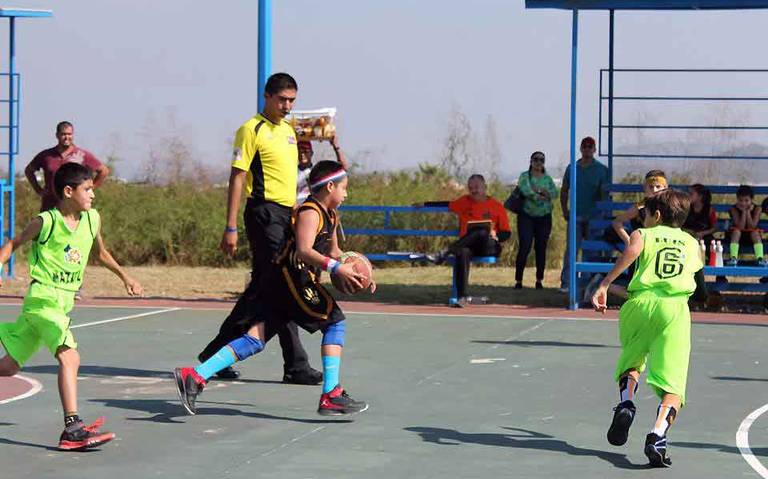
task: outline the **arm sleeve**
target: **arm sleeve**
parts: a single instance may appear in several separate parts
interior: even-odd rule
[[[496,207],[497,223],[497,227],[498,233],[505,232],[511,232],[508,217],[506,211],[501,203],[496,202]]]
[[[558,193],[557,188],[551,176],[547,176],[547,190],[550,195],[550,197],[554,199],[557,195]]]
[[[231,166],[244,171],[248,171],[255,155],[257,146],[256,139],[256,131],[244,125],[237,130],[233,146],[233,156]]]
[[[455,200],[450,201],[447,206],[453,212],[457,214],[460,213],[461,205],[463,201],[462,201],[464,197],[462,197]]]
[[[94,155],[90,152],[86,150],[82,150],[84,151],[84,157],[83,164],[92,170],[96,170],[102,166],[102,162]]]
[[[41,164],[42,160],[42,153],[38,153],[30,162],[29,164],[33,169],[35,171],[39,170],[44,166]]]
[[[530,185],[529,175],[524,172],[519,177],[517,186],[520,190],[521,194],[525,197],[533,197],[534,193]]]

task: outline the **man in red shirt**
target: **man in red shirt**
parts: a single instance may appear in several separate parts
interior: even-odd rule
[[[56,130],[57,145],[51,148],[38,153],[25,169],[25,174],[34,191],[42,198],[41,212],[54,208],[57,203],[53,182],[53,177],[61,165],[68,162],[77,162],[91,169],[96,174],[93,181],[94,187],[98,187],[108,175],[109,169],[104,165],[90,152],[75,145],[73,141],[73,125],[67,121],[62,121],[57,125]],[[37,170],[43,170],[44,186],[39,185],[36,175]]]
[[[472,298],[467,292],[470,264],[473,256],[499,256],[501,252],[501,243],[509,239],[511,232],[506,211],[500,202],[491,197],[487,196],[485,178],[479,174],[473,174],[468,181],[468,194],[449,202],[426,202],[422,206],[448,206],[450,210],[459,216],[460,238],[445,250],[435,255],[428,255],[428,258],[438,263],[443,262],[446,256],[451,254],[455,256],[456,266],[456,280],[459,299],[458,306],[472,302]]]

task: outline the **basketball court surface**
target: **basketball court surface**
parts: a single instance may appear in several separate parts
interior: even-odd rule
[[[611,375],[619,351],[615,315],[602,317],[592,312],[481,306],[463,309],[346,304],[348,333],[342,368],[342,383],[354,398],[369,402],[369,410],[351,417],[329,418],[316,415],[320,386],[282,385],[282,359],[277,341],[271,342],[263,353],[238,365],[243,377],[237,382],[212,381],[198,400],[199,415],[187,417],[178,401],[171,372],[175,366],[195,364],[194,357],[215,332],[231,305],[224,303],[143,303],[118,301],[78,304],[73,313],[73,326],[82,356],[79,391],[81,416],[88,422],[106,415],[106,429],[117,433],[117,439],[98,450],[68,454],[55,450],[63,420],[56,387],[57,364],[47,351],[41,351],[18,377],[0,379],[0,478],[102,478],[191,477],[367,478],[632,477],[705,478],[768,477],[768,415],[766,409],[768,325],[761,316],[733,317],[695,314],[688,402],[670,433],[671,470],[647,470],[642,444],[655,415],[657,400],[643,382],[639,390],[638,414],[626,447],[611,447],[604,438],[618,394]],[[301,334],[314,366],[320,368],[319,335]],[[15,319],[19,305],[0,305],[0,315],[6,322]]]

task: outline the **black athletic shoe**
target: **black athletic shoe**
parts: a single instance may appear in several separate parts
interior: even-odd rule
[[[607,434],[608,441],[611,445],[618,446],[624,445],[627,441],[629,430],[632,424],[637,409],[631,399],[618,404],[614,409],[614,414],[612,422]]]
[[[174,375],[178,394],[183,407],[191,415],[196,415],[196,398],[203,390],[206,383],[204,379],[198,375],[196,371],[189,366],[184,368],[175,368]]]
[[[660,437],[654,433],[649,433],[646,438],[645,447],[644,451],[649,460],[650,465],[654,467],[670,467],[672,463],[671,459],[667,455],[667,441],[666,437]]]
[[[283,383],[289,384],[306,385],[317,385],[321,383],[323,379],[323,373],[310,367],[311,368],[293,373],[285,373],[283,377]]]
[[[216,373],[216,378],[224,380],[235,380],[239,378],[241,374],[239,371],[230,366],[223,369]]]
[[[337,385],[332,391],[321,395],[317,412],[321,415],[343,415],[362,412],[368,409],[368,404],[362,401],[357,401],[351,398],[341,386]]]

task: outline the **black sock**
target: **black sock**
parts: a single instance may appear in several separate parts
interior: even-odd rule
[[[66,414],[64,419],[64,423],[65,427],[67,427],[77,422],[81,421],[77,413],[72,413],[70,414]]]

